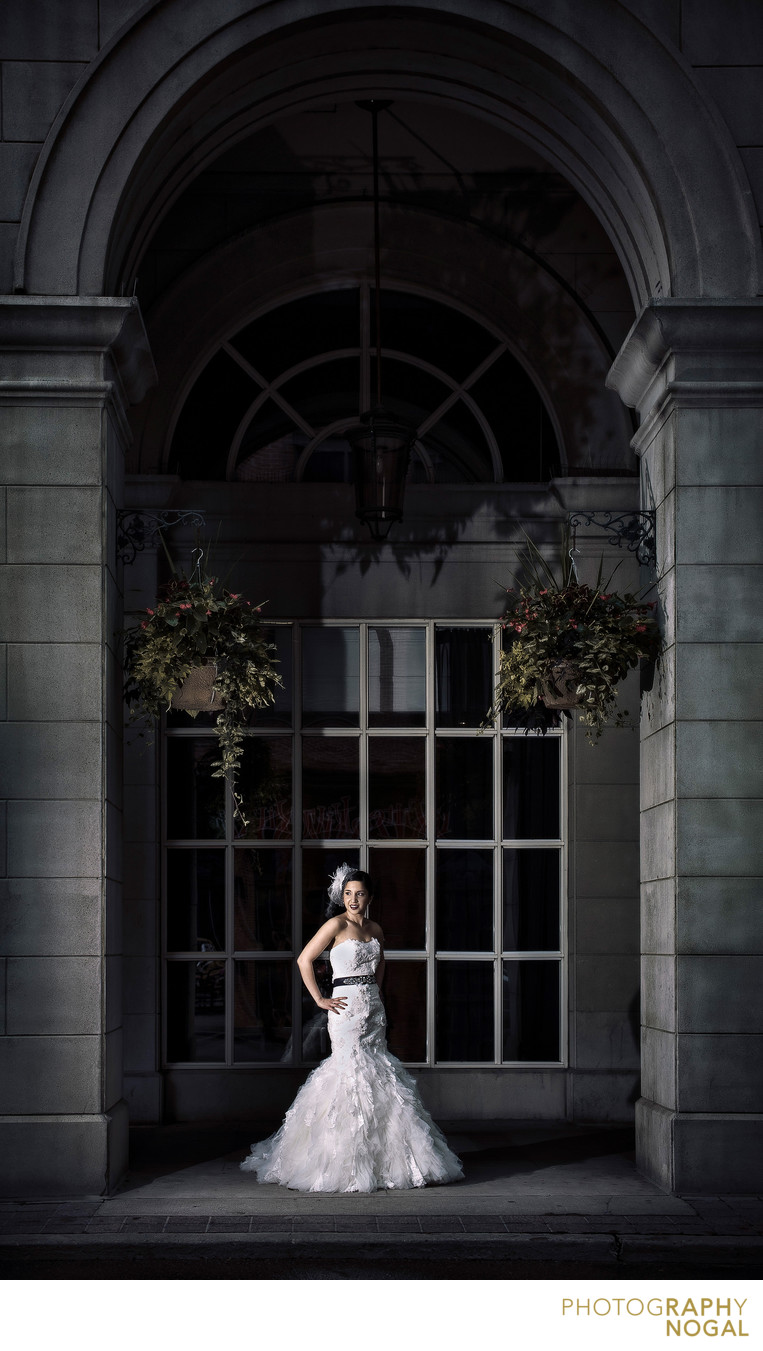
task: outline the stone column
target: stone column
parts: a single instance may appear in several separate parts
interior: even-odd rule
[[[127,1161],[127,1109],[122,1099],[121,964],[122,719],[121,674],[114,643],[122,611],[115,550],[116,510],[121,501],[127,405],[140,399],[155,376],[137,303],[129,299],[0,297],[1,519],[6,527],[0,555],[0,603],[3,619],[0,671],[4,677],[0,727],[0,794],[7,837],[0,897],[0,970],[5,982],[0,1047],[0,1188],[4,1194],[100,1194],[114,1186]]]
[[[684,1194],[757,1192],[763,1188],[763,927],[760,880],[763,869],[763,805],[760,787],[763,650],[760,625],[763,500],[763,302],[653,301],[638,319],[612,369],[609,382],[640,415],[641,426],[634,443],[641,458],[643,505],[656,507],[659,592],[665,644],[653,690],[645,699],[641,747],[642,1097],[637,1106],[638,1167],[665,1188]]]

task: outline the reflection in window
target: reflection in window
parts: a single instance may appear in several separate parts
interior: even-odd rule
[[[292,835],[292,742],[289,736],[257,736],[246,738],[236,789],[243,801],[243,810],[249,825],[243,826],[237,818],[235,824],[236,834],[240,837],[266,839],[289,839]]]
[[[439,737],[436,746],[436,781],[437,835],[444,839],[488,839],[493,837],[493,741]]]
[[[436,727],[479,727],[492,701],[493,671],[493,655],[492,630],[487,628],[448,628],[438,625],[435,631]]]
[[[170,1062],[186,1062],[225,1061],[225,962],[216,958],[195,962],[169,962],[167,968],[167,1057]]]
[[[303,838],[308,839],[357,838],[359,831],[359,742],[356,738],[338,737],[307,737],[302,740],[303,768]]]
[[[292,969],[289,961],[240,961],[235,963],[234,992],[234,1057],[236,1061],[278,1062],[284,1059],[290,1042],[292,1022],[291,1009]]]
[[[426,634],[423,628],[368,628],[369,693],[369,726],[374,727],[397,726],[403,727],[423,726],[425,721],[426,697]]]
[[[369,853],[369,872],[375,887],[375,894],[370,914],[382,927],[385,937],[385,944],[388,949],[409,950],[423,949],[425,945],[426,923],[426,851],[422,849],[392,849],[370,848]]]
[[[522,1061],[558,1061],[560,1057],[559,1027],[561,967],[559,961],[503,961],[503,1059]]]
[[[219,756],[217,741],[184,737],[167,740],[167,834],[169,839],[221,839],[225,837],[225,784],[221,778],[212,778],[213,763]]]
[[[186,850],[169,850],[167,857],[167,946],[169,951],[225,951],[225,879],[224,875],[225,855],[224,850]]]
[[[560,852],[555,849],[504,849],[503,854],[504,879],[503,894],[504,925],[503,946],[505,951],[558,951],[560,944]]]
[[[359,718],[359,632],[357,628],[342,628],[338,627],[316,628],[307,627],[302,631],[303,707],[303,726],[357,726]]]
[[[425,769],[425,742],[423,738],[385,737],[369,738],[368,748],[369,818],[369,837],[373,839],[401,839],[426,838]]]
[[[447,961],[436,963],[436,1053],[438,1061],[494,1061],[494,1047],[493,962]]]
[[[382,991],[387,1018],[387,1032],[390,1051],[405,1062],[425,1062],[427,1053],[426,1040],[427,975],[425,961],[401,961],[387,960]]]
[[[514,737],[504,739],[504,839],[558,839],[560,832],[559,773],[560,742],[558,738]]]
[[[233,851],[234,865],[234,948],[238,951],[291,951],[292,855],[291,850],[277,849],[237,849]]]
[[[494,918],[493,913],[493,849],[438,849],[437,856],[435,904],[437,949],[441,951],[493,951]]]

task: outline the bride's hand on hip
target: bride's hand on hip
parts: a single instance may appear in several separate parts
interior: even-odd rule
[[[329,998],[322,998],[318,1001],[318,1006],[322,1009],[339,1013],[343,1011],[346,1005],[347,1001],[346,997],[333,997]]]

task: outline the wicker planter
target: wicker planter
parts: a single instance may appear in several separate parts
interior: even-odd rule
[[[548,709],[572,709],[580,706],[581,700],[576,691],[580,680],[580,672],[576,665],[568,660],[563,660],[554,664],[549,668],[548,677],[542,684],[543,694],[543,701]]]
[[[194,712],[218,712],[224,708],[224,701],[215,687],[217,668],[214,662],[208,662],[192,671],[172,697],[171,704],[173,709]]]

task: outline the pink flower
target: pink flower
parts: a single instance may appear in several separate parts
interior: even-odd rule
[[[206,612],[207,615],[209,615],[213,612],[212,611],[208,609]]]
[[[646,625],[637,625],[636,628],[636,632],[645,632],[646,630]]]
[[[151,608],[147,608],[146,612],[150,615],[154,615],[155,611]]]
[[[147,622],[146,621],[142,621],[141,623],[141,627],[142,629],[146,629],[147,625]]]

